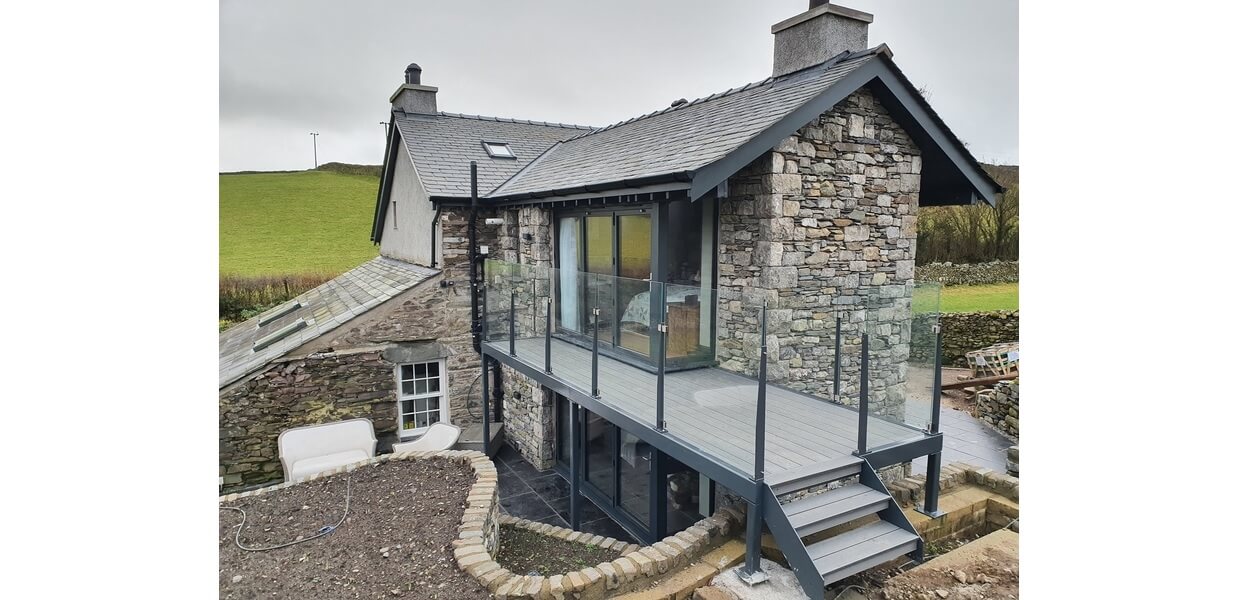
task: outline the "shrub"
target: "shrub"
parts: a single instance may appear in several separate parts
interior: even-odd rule
[[[219,320],[223,322],[218,325],[223,329],[230,324],[247,319],[320,285],[335,276],[332,274],[312,274],[252,276],[224,275],[219,278]]]

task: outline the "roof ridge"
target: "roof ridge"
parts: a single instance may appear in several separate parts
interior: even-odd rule
[[[490,198],[494,193],[508,185],[512,181],[516,179],[522,174],[541,161],[565,142],[557,141],[515,173],[514,173],[492,189],[487,192],[483,197]]]
[[[589,130],[593,130],[595,127],[574,124],[558,123],[501,117],[497,117],[440,111],[437,114],[441,116],[459,118],[488,121],[502,122],[564,128],[570,129]]]
[[[839,64],[867,56],[884,53],[892,57],[892,53],[886,44],[882,43],[875,47],[855,52],[845,51],[822,63],[777,77],[773,76],[694,99],[688,102],[658,110],[587,131],[564,141],[570,141],[586,137],[654,116],[683,109],[694,105],[745,91],[800,74],[804,74],[814,72],[819,69],[828,69]]]

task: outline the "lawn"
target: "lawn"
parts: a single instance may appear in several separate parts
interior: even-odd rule
[[[1018,283],[1003,283],[999,284],[970,286],[950,286],[942,288],[940,302],[941,313],[959,313],[1004,310],[1018,310],[1019,306],[1018,289]]]
[[[261,275],[308,273],[341,273],[377,255],[377,250],[369,238],[378,183],[377,177],[320,171],[283,173],[225,174],[219,176],[219,270],[220,274]]]

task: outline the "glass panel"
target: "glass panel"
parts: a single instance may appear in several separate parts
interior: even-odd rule
[[[711,311],[716,302],[716,291],[707,286],[702,287],[673,284],[665,284],[665,317],[668,323],[667,354],[668,359],[680,359],[684,361],[694,361],[709,362],[713,361],[712,346],[713,324],[711,320]]]
[[[434,396],[426,399],[427,403],[427,408],[428,410],[437,412],[440,407],[440,397]]]
[[[587,460],[587,482],[608,497],[613,497],[612,483],[613,479],[612,459],[614,452],[612,445],[612,432],[613,426],[606,420],[590,411],[586,411],[585,437]]]
[[[414,401],[410,400],[401,401],[401,413],[407,414],[415,412],[416,409],[414,405]]]
[[[582,234],[580,217],[562,217],[558,223],[558,242],[557,255],[560,268],[555,279],[557,285],[556,310],[559,325],[566,330],[582,332],[580,300],[582,291],[578,281],[578,273],[581,269],[582,262]]]
[[[402,429],[406,431],[414,429],[417,427],[415,417],[415,416],[410,414],[408,415],[404,415]]]
[[[666,484],[664,491],[667,514],[667,534],[671,535],[687,528],[703,518],[700,513],[701,493],[699,473],[671,457],[666,457],[668,473],[665,478]]]
[[[413,365],[401,365],[401,379],[413,379]]]
[[[649,214],[627,214],[618,217],[619,237],[619,274],[614,316],[619,327],[618,334],[618,344],[622,347],[640,354],[650,356],[651,306],[650,281],[651,275],[651,219]]]
[[[586,272],[607,275],[613,275],[612,228],[612,215],[592,215],[585,217],[586,241]],[[562,263],[561,266],[566,268],[570,265]]]
[[[650,491],[650,473],[653,466],[652,449],[649,445],[630,433],[621,430],[620,459],[620,492],[619,505],[643,524],[649,523]]]
[[[428,377],[438,377],[439,373],[439,363],[436,362],[426,363]]]
[[[402,381],[401,386],[401,391],[402,395],[407,396],[412,396],[415,392],[414,381]]]
[[[428,391],[432,393],[440,392],[440,379],[436,376],[433,378],[428,380]]]
[[[904,324],[908,354],[904,367],[905,396],[904,423],[923,429],[928,429],[931,419],[933,403],[935,358],[939,350],[936,345],[937,339],[936,329],[939,323],[942,284],[934,282],[918,282],[913,289],[910,305],[911,313],[909,322]]]

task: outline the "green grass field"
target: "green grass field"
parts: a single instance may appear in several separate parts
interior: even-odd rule
[[[223,174],[219,176],[219,272],[224,275],[277,275],[301,273],[341,273],[377,255],[377,249],[369,239],[378,182],[377,177],[320,171],[286,173]]]
[[[1018,283],[1003,283],[1001,284],[970,286],[954,286],[944,287],[941,292],[940,304],[941,312],[946,313],[959,313],[1004,310],[1015,310],[1019,309]]]

